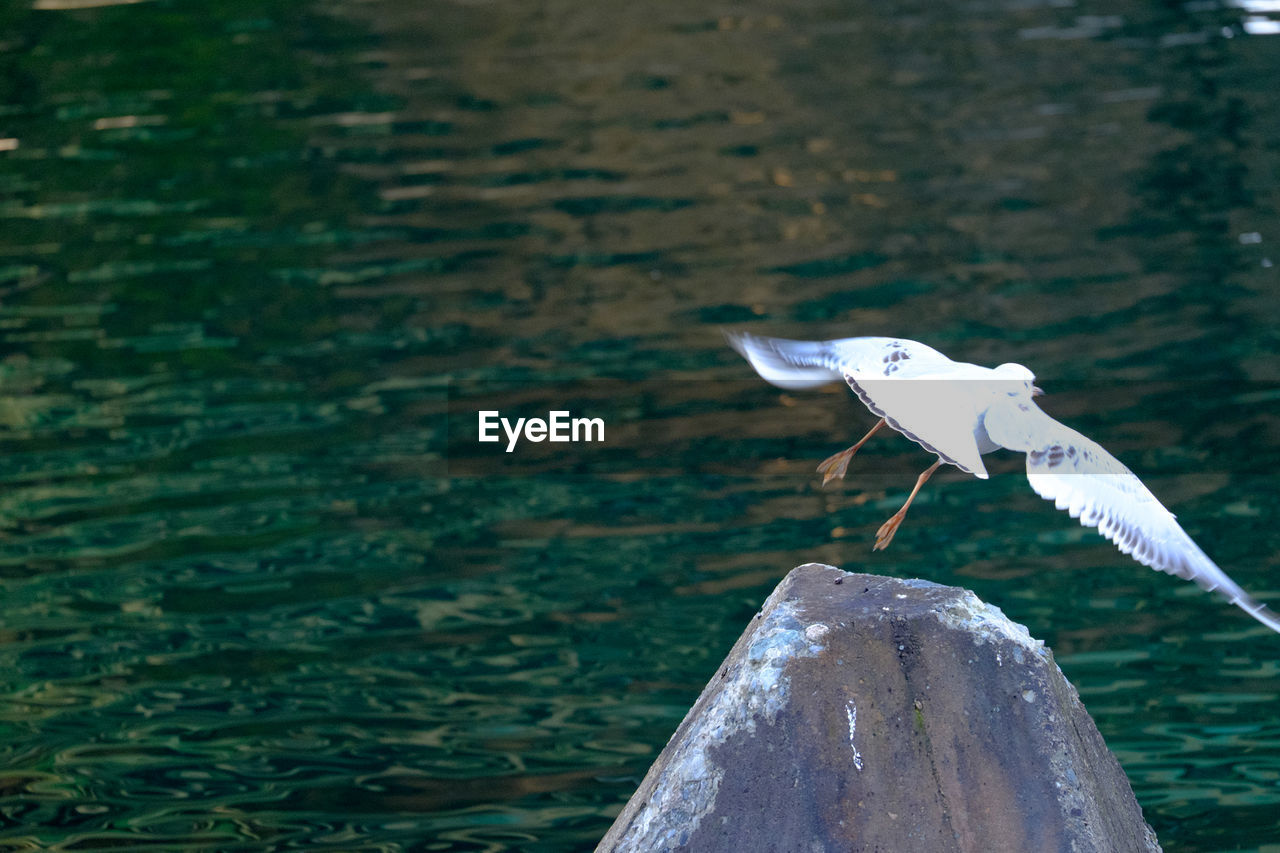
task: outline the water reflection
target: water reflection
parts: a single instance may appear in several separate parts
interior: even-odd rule
[[[990,482],[939,478],[887,555],[872,557],[868,538],[918,473],[919,452],[907,442],[869,444],[850,483],[819,490],[811,468],[867,426],[847,394],[783,395],[755,381],[720,340],[720,324],[802,336],[903,333],[976,363],[1027,362],[1044,379],[1046,410],[1104,443],[1143,475],[1226,570],[1265,599],[1277,566],[1275,303],[1265,176],[1272,173],[1269,40],[1246,38],[1266,7],[1122,6],[1104,12],[1021,2],[905,13],[820,3],[716,14],[691,6],[357,3],[212,3],[197,17],[160,5],[42,1],[1,13],[14,46],[0,63],[0,303],[0,593],[1,842],[18,850],[149,844],[170,849],[325,849],[558,850],[591,848],[766,593],[788,567],[809,560],[969,586],[1049,641],[1123,763],[1167,850],[1258,846],[1276,835],[1275,674],[1265,634],[1205,595],[1138,567],[1056,515],[1027,489],[1016,460],[992,462]],[[509,456],[471,439],[479,406],[529,414],[565,407],[605,417],[603,448],[528,446]]]

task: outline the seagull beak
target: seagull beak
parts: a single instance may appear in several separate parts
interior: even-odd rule
[[[1032,397],[1043,395],[1045,393],[1042,389],[1037,386],[1032,385]]]

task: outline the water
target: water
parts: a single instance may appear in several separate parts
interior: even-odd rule
[[[1130,562],[1031,494],[1013,457],[990,461],[991,481],[935,476],[888,552],[871,554],[872,535],[929,460],[911,443],[884,436],[866,447],[845,484],[819,489],[812,467],[873,422],[847,394],[781,394],[757,380],[719,338],[719,326],[801,336],[897,333],[978,363],[1024,362],[1038,372],[1047,410],[1099,440],[1137,469],[1223,567],[1262,599],[1280,600],[1278,335],[1276,42],[1264,13],[1212,4],[919,4],[884,9],[820,0],[789,4],[289,2],[105,5],[42,0],[0,11],[6,49],[0,62],[0,439],[0,722],[0,849],[563,851],[592,848],[765,595],[791,566],[808,561],[969,586],[1050,644],[1121,762],[1166,850],[1260,849],[1280,838],[1279,640],[1230,606]],[[528,418],[562,407],[606,421],[604,445],[480,445],[474,433],[480,408]]]

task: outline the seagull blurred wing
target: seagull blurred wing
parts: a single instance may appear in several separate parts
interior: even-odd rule
[[[1094,527],[1122,551],[1148,567],[1193,581],[1206,590],[1217,590],[1261,622],[1280,632],[1280,617],[1255,600],[1223,572],[1191,539],[1174,517],[1127,467],[1095,442],[1051,418],[1026,397],[1002,397],[986,411],[984,424],[991,439],[1005,448],[1026,453],[1027,477],[1034,491],[1087,526]]]
[[[776,386],[791,389],[803,389],[839,380],[847,373],[876,375],[882,378],[897,374],[910,375],[924,369],[936,369],[954,364],[945,355],[923,344],[903,339],[880,337],[863,337],[824,341],[805,341],[754,335],[740,332],[724,332],[728,343],[753,365],[762,377]]]
[[[842,373],[851,373],[884,378],[905,378],[944,371],[958,364],[942,353],[922,343],[900,338],[876,337],[857,337],[829,341],[824,344],[832,358],[832,365]]]

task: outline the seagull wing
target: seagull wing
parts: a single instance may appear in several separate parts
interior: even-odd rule
[[[972,394],[974,386],[970,380],[986,377],[991,371],[968,364],[956,362],[924,344],[898,338],[854,338],[829,342],[838,357],[842,376],[859,399],[874,413],[884,418],[887,424],[945,461],[982,479],[988,478],[976,437],[983,401]]]
[[[1005,448],[1026,453],[1027,477],[1034,491],[1087,526],[1094,527],[1122,551],[1144,565],[1192,581],[1207,590],[1217,590],[1262,623],[1280,633],[1280,616],[1255,600],[1220,569],[1178,524],[1175,518],[1128,468],[1095,442],[1048,416],[1027,398],[1001,398],[986,411],[984,424],[991,439]]]
[[[887,424],[941,459],[981,479],[988,478],[977,439],[983,401],[971,393],[977,384],[964,374],[963,368],[973,367],[952,362],[952,370],[946,374],[898,375],[888,378],[874,373],[846,372],[843,377],[857,396],[872,412],[884,418]]]
[[[904,371],[909,372],[918,371],[922,365],[950,365],[954,363],[944,355],[923,344],[896,338],[869,337],[824,341],[801,341],[739,333],[725,332],[728,343],[746,359],[767,382],[786,389],[804,389],[840,380],[846,373],[873,373],[883,378]]]
[[[900,338],[864,337],[814,342],[729,333],[728,341],[769,383],[792,390],[813,387],[843,378],[863,403],[896,430],[949,463],[985,480],[987,475],[974,434],[980,413],[963,380],[967,371],[983,369],[955,362],[925,344]]]

